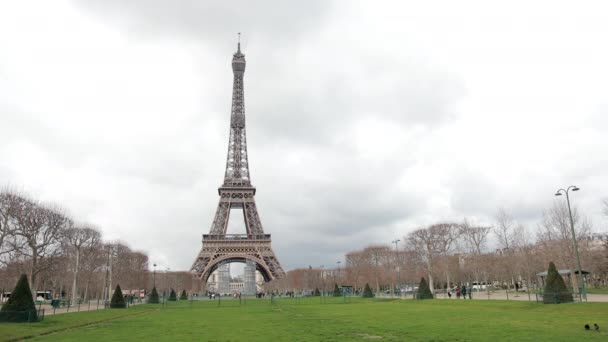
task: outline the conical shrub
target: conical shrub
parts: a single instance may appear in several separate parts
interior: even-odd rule
[[[149,296],[148,301],[149,304],[159,304],[160,300],[159,299],[159,295],[155,287],[154,286]]]
[[[546,304],[555,304],[573,302],[573,297],[571,291],[567,287],[562,277],[557,270],[554,263],[550,262],[545,283],[543,298],[543,302]]]
[[[186,289],[184,289],[181,294],[179,299],[182,300],[188,300],[188,296],[185,290]]]
[[[374,295],[368,283],[365,284],[367,285],[365,285],[362,297],[366,298],[370,298],[374,297]]]
[[[342,296],[342,293],[340,289],[337,284],[336,282],[333,294],[334,297],[337,297]]]
[[[423,277],[422,276],[419,286],[417,295],[416,299],[432,299],[434,298],[429,286],[425,278]]]
[[[119,284],[116,287],[110,303],[110,308],[126,308],[126,303]]]
[[[37,313],[33,299],[32,293],[30,289],[28,280],[26,275],[22,274],[18,281],[7,302],[2,307],[0,310],[0,321],[7,322],[37,322]]]
[[[172,288],[169,296],[168,299],[168,301],[177,301],[177,297],[176,293]]]

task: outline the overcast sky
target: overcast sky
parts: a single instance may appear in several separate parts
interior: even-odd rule
[[[246,55],[245,94],[250,171],[264,230],[272,235],[274,250],[285,269],[311,265],[334,265],[346,252],[374,243],[387,243],[422,225],[467,217],[474,222],[490,225],[499,206],[534,230],[557,189],[576,183],[582,190],[573,195],[573,202],[593,223],[595,231],[607,231],[608,220],[601,215],[600,199],[608,197],[608,5],[602,1],[507,1],[503,2],[365,1],[148,1],[1,1],[0,6],[0,183],[23,190],[33,197],[62,205],[77,220],[98,224],[107,239],[120,239],[149,254],[152,261],[175,270],[188,270],[201,247],[201,235],[209,231],[218,199],[217,188],[223,180],[228,139],[232,82],[231,58],[236,48],[236,32],[242,32],[242,48]]]

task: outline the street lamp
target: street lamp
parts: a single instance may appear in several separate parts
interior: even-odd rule
[[[400,239],[396,239],[391,242],[395,244],[396,255],[397,263],[397,275],[398,277],[397,282],[397,286],[399,289],[399,295],[401,295],[400,280],[400,261],[399,257],[398,244],[400,241]]]
[[[153,270],[153,287],[155,287],[155,276],[156,268],[157,264],[155,262],[153,265],[154,269]]]
[[[576,255],[577,266],[578,270],[579,278],[579,291],[580,299],[581,303],[585,294],[584,283],[583,279],[579,253],[578,246],[575,234],[574,226],[571,209],[569,198],[569,191],[576,191],[581,190],[577,187],[573,185],[564,190],[565,189],[559,189],[555,194],[555,196],[561,196],[563,192],[566,196],[568,208],[571,226],[571,230],[572,238]]]
[[[341,261],[338,261],[336,262],[337,266],[337,275],[336,284],[339,280],[340,282],[340,274],[341,272],[340,267]]]

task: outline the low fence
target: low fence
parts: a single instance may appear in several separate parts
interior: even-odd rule
[[[42,303],[37,304],[38,309],[46,309],[48,314],[57,314],[75,312],[100,310],[110,308],[110,302],[101,299],[85,300],[79,300],[74,304],[69,300],[63,300],[56,299]],[[144,303],[140,300],[136,300],[134,301],[126,301],[126,307]]]
[[[35,322],[39,322],[43,320],[45,311],[44,309],[35,309],[37,310],[13,311],[0,311],[0,322],[26,322],[30,323]]]
[[[346,304],[363,301],[364,299],[358,296],[337,296],[339,297],[330,296],[267,296],[260,298],[253,296],[242,296],[238,297],[230,296],[217,296],[211,299],[207,297],[191,297],[187,300],[169,301],[161,299],[159,303],[153,305],[158,305],[160,309],[183,308],[206,308],[229,307],[258,306],[289,305],[307,305],[330,304]]]
[[[586,296],[576,292],[547,292],[539,291],[536,295],[536,302],[548,304],[555,304],[575,302],[580,302],[587,301]]]

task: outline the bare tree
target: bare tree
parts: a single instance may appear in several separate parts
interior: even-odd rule
[[[488,237],[492,227],[488,226],[476,226],[471,224],[465,219],[461,225],[459,233],[464,243],[466,249],[469,254],[467,258],[470,265],[469,269],[478,283],[482,276],[483,262],[484,257],[482,254],[486,248]],[[487,274],[483,277],[487,279]]]
[[[608,216],[608,198],[606,198],[602,200],[602,204],[603,206],[602,211],[605,216]]]
[[[457,234],[459,225],[454,223],[433,224],[429,227],[416,230],[412,232],[406,237],[406,241],[410,249],[416,252],[417,256],[424,264],[428,275],[430,288],[434,293],[434,271],[439,257],[448,255],[452,250],[455,244],[458,234]],[[449,271],[447,266],[446,269],[447,282],[449,285]]]
[[[540,231],[538,235],[539,240],[545,249],[548,257],[554,259],[549,261],[554,261],[559,265],[571,267],[575,264],[575,257],[574,246],[572,242],[572,233],[569,210],[565,201],[555,201],[551,207],[543,212],[543,219],[540,225]],[[581,216],[576,207],[572,207],[572,220],[580,251],[583,254],[587,252],[586,244],[590,241],[591,225],[590,221],[586,218]]]
[[[11,258],[11,254],[15,251],[14,233],[16,205],[18,199],[16,195],[8,191],[0,191],[0,263],[6,266]]]
[[[476,255],[480,255],[485,248],[487,241],[488,236],[490,231],[491,231],[492,227],[488,226],[473,226],[465,219],[461,225],[459,231],[460,235],[463,239],[469,253]]]
[[[514,219],[504,208],[500,208],[495,217],[496,221],[496,225],[493,230],[497,238],[499,250],[498,266],[502,269],[502,272],[498,272],[506,283],[508,289],[515,281],[514,277],[515,263],[515,257],[516,250],[519,246],[521,241],[519,237],[524,231],[524,226],[517,223]]]
[[[88,245],[95,244],[100,240],[100,233],[96,230],[85,226],[83,227],[75,227],[69,228],[64,232],[65,240],[74,254],[74,264],[72,288],[72,303],[76,302],[78,290],[77,285],[77,281],[80,264],[81,251]]]
[[[496,225],[493,229],[498,241],[498,245],[505,250],[509,250],[513,248],[515,244],[517,224],[513,218],[504,208],[500,208],[497,213],[495,217],[496,221]]]
[[[52,209],[48,207],[44,207],[20,196],[17,205],[15,234],[19,240],[20,253],[30,259],[30,286],[35,290],[37,283],[37,276],[44,268],[48,267],[53,257],[58,256],[61,252],[61,241],[62,235],[65,229],[70,227],[72,223],[70,219],[57,209]]]

